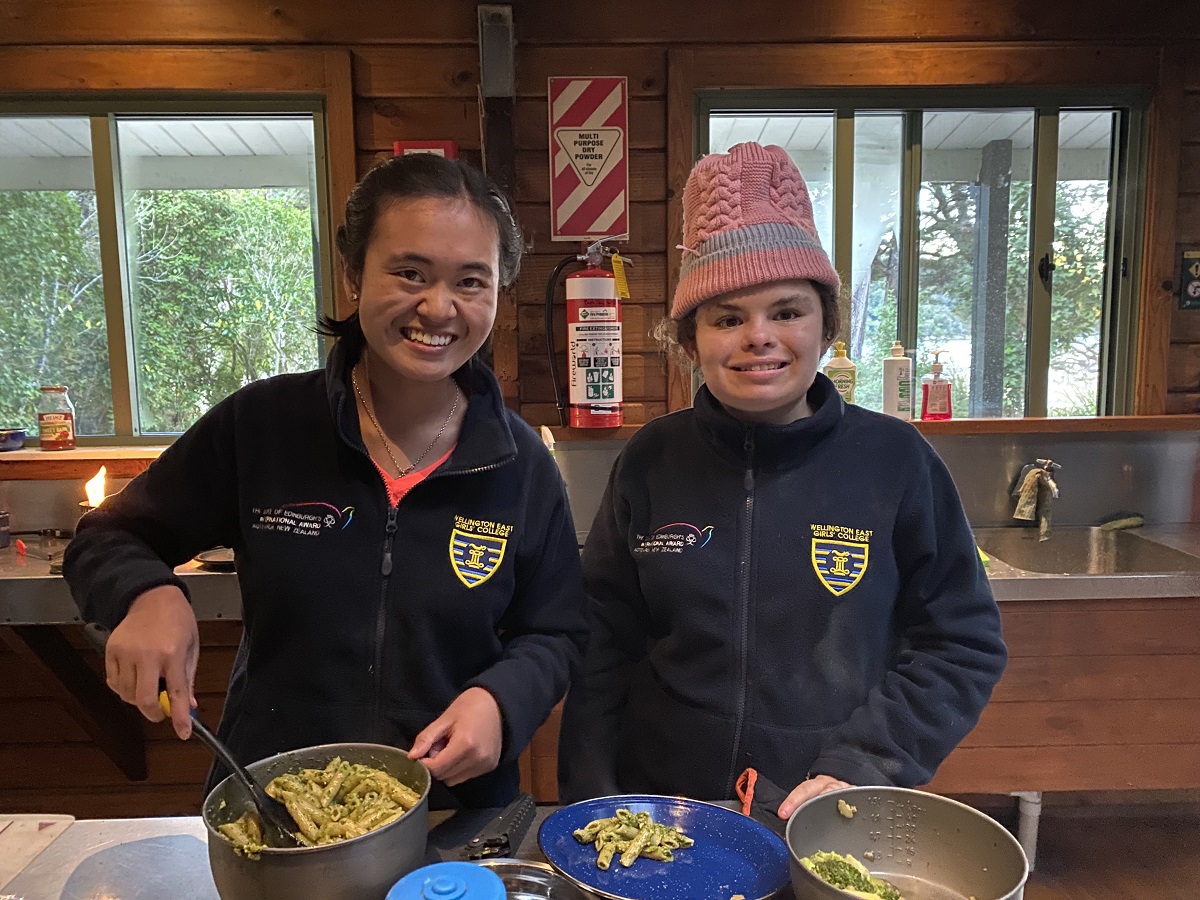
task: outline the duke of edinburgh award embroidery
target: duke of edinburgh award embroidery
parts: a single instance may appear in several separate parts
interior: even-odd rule
[[[451,531],[449,547],[450,561],[456,576],[468,588],[473,588],[487,581],[501,565],[509,536],[513,526],[504,524],[455,516],[455,526]]]
[[[811,553],[813,568],[819,580],[830,592],[839,597],[846,593],[859,583],[868,567],[870,530],[857,529],[840,526],[814,524]]]

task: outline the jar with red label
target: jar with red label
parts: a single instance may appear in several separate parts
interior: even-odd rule
[[[63,386],[42,386],[36,410],[37,414],[40,444],[42,450],[68,450],[76,447],[76,433],[75,410],[68,394],[68,389]]]

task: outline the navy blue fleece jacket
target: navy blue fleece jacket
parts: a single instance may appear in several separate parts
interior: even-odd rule
[[[631,440],[616,463],[584,551],[585,586],[589,596],[591,639],[582,677],[567,698],[560,749],[560,785],[565,800],[628,791],[678,793],[707,800],[732,797],[735,777],[749,765],[789,790],[813,772],[855,783],[912,786],[928,781],[939,764],[974,725],[1007,661],[999,616],[955,487],[940,458],[912,425],[843,403],[827,378],[819,374],[808,396],[814,415],[785,426],[749,425],[732,418],[704,387],[693,408],[650,422]]]
[[[575,531],[557,465],[531,428],[504,407],[498,385],[488,368],[472,361],[455,375],[470,401],[453,455],[392,508],[382,479],[365,450],[347,378],[359,352],[341,341],[323,371],[280,376],[246,386],[213,408],[140,476],[83,521],[66,554],[63,570],[85,619],[111,627],[119,623],[138,594],[160,584],[182,585],[172,568],[215,544],[234,548],[242,597],[244,632],[219,731],[243,763],[301,746],[364,740],[405,747],[466,688],[480,685],[495,696],[503,717],[504,745],[499,769],[430,798],[435,806],[495,807],[515,796],[519,779],[516,758],[565,692],[585,638],[584,604]]]

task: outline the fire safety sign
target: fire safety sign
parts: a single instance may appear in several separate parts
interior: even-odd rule
[[[551,206],[551,239],[557,241],[589,241],[627,235],[629,228],[628,173],[628,110],[627,79],[623,77],[552,77],[548,79]]]

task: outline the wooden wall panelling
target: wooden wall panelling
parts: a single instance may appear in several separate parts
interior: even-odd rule
[[[386,47],[358,46],[351,48],[354,77],[354,95],[361,98],[441,97],[474,100],[477,95],[479,80],[479,52],[474,43],[461,45]]]
[[[6,0],[0,7],[0,44],[245,44],[466,43],[476,40],[476,3],[465,0],[447,0],[434,4],[412,0],[357,0],[351,5],[314,0],[274,0],[270,2],[212,2],[208,0],[174,0],[169,4],[148,0]]]
[[[1165,413],[1170,376],[1170,362],[1164,365],[1169,355],[1172,307],[1177,305],[1172,291],[1165,287],[1178,278],[1174,261],[1176,207],[1178,202],[1179,166],[1183,96],[1183,48],[1167,47],[1162,54],[1160,84],[1149,109],[1145,191],[1145,211],[1138,296],[1140,304],[1137,344],[1134,413],[1151,415]]]
[[[1200,194],[1184,194],[1179,197],[1176,212],[1176,221],[1177,239],[1182,244],[1195,244],[1200,243]]]
[[[360,179],[369,169],[380,162],[390,158],[395,154],[390,146],[386,150],[382,149],[371,151],[363,151],[356,154],[357,174]],[[471,165],[479,168],[483,166],[481,149],[459,148],[459,158]]]
[[[481,148],[479,110],[477,101],[454,98],[364,98],[355,100],[354,129],[359,151],[391,151],[395,140],[434,139],[455,141],[461,148],[477,150]]]
[[[630,240],[621,246],[635,257],[642,254],[665,252],[666,212],[661,203],[642,203],[632,202],[630,206]],[[579,248],[577,244],[568,242],[555,242],[550,239],[550,209],[548,204],[534,204],[518,203],[516,213],[532,254],[561,257]]]
[[[1200,392],[1200,343],[1170,343],[1169,348],[1166,388],[1172,392]],[[1180,311],[1180,315],[1188,315],[1189,311]]]
[[[938,792],[1006,793],[1014,790],[1070,791],[1200,789],[1200,598],[1175,599],[1001,603],[1001,616],[1010,654],[1009,665],[976,727],[943,764],[931,785]]]
[[[941,42],[952,40],[1042,41],[1069,36],[1078,40],[1103,40],[1118,35],[1128,39],[1152,39],[1172,34],[1200,34],[1200,24],[1170,12],[1172,3],[1154,3],[1139,8],[1135,16],[1120,0],[1066,0],[1057,4],[1015,3],[946,3],[941,0],[911,0],[905,3],[846,3],[841,0],[816,0],[799,5],[770,0],[743,0],[734,6],[720,0],[684,3],[679,0],[611,0],[598,15],[575,14],[555,0],[523,0],[516,21],[518,41],[523,44],[593,44],[601,27],[607,42],[615,45],[709,43],[717,36],[728,44],[755,44],[765,40],[807,42],[860,40]],[[754,47],[738,48],[752,59]]]
[[[560,47],[544,46],[518,48],[517,93],[519,97],[546,98],[549,77],[624,75],[628,78],[628,94],[630,98],[659,97],[665,95],[667,50],[665,46],[619,46],[605,45]],[[518,31],[525,12],[519,9],[516,22]]]
[[[147,762],[143,731],[137,713],[108,689],[103,676],[98,674],[67,641],[57,627],[50,625],[31,625],[0,629],[0,639],[13,653],[27,677],[39,677],[46,689],[110,762],[130,781],[143,781],[147,776]]]
[[[1123,780],[1125,789],[1156,790],[1177,790],[1197,787],[1197,745],[1145,743],[1135,745],[1109,746],[1105,745],[1050,748],[1035,746],[1000,748],[961,748],[948,756],[929,788],[940,793],[1009,793],[1015,791],[1110,791]]]
[[[632,304],[664,303],[667,253],[638,253],[634,258],[634,265],[627,268],[626,272]],[[519,304],[544,306],[545,289],[549,277],[558,261],[574,249],[573,244],[560,244],[561,251],[553,254],[531,255],[524,259],[518,293]],[[556,305],[565,305],[565,292],[560,280],[555,300]]]

